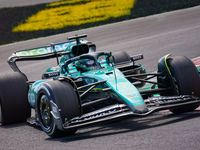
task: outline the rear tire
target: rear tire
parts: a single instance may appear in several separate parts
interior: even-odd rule
[[[177,57],[172,57],[168,59],[168,65],[170,69],[172,76],[173,76],[176,87],[174,90],[176,91],[177,95],[193,95],[199,97],[200,97],[200,81],[198,72],[196,67],[191,60],[184,56],[175,56]],[[174,109],[169,110],[175,114],[180,113],[192,111],[198,107],[198,105],[194,105],[192,106],[188,106],[180,108]]]
[[[80,104],[77,96],[72,85],[69,83],[65,81],[49,81],[51,82],[44,83],[42,86],[46,88],[41,88],[39,92],[39,96],[38,101],[37,110],[39,122],[43,131],[48,135],[51,137],[58,137],[75,134],[74,133],[78,130],[76,128],[68,130],[59,130],[56,125],[54,121],[54,119],[51,113],[52,109],[50,106],[50,100],[52,100],[58,107],[61,111],[60,112],[60,116],[63,123],[64,123],[66,119],[69,120],[73,118],[74,117],[80,116],[81,113],[80,108]]]
[[[113,54],[115,59],[115,64],[118,64],[126,62],[130,62],[131,61],[130,57],[126,52],[122,51],[118,52],[114,52]]]
[[[0,121],[2,125],[12,124],[26,121],[27,118],[30,117],[31,113],[31,108],[28,102],[28,87],[26,83],[26,79],[25,79],[24,75],[18,72],[13,72],[15,73],[5,74],[1,74],[0,77]]]

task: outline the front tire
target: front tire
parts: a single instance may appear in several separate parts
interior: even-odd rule
[[[177,57],[173,57],[169,58],[167,62],[172,75],[174,80],[175,86],[174,90],[177,95],[193,95],[199,97],[200,97],[200,81],[198,72],[196,67],[191,60],[184,56],[175,56]],[[198,105],[194,105],[192,106],[188,106],[180,108],[172,109],[170,111],[176,114],[179,113],[187,112],[192,111],[198,107]]]
[[[74,88],[69,82],[63,81],[49,81],[51,82],[44,83],[42,87],[39,92],[37,110],[39,122],[43,131],[48,135],[51,137],[57,137],[69,135],[74,134],[77,130],[76,128],[68,130],[60,129],[58,129],[57,125],[54,121],[54,119],[51,113],[52,109],[50,102],[52,100],[58,107],[60,111],[59,111],[62,123],[73,118],[74,117],[80,116],[81,112],[80,109],[80,105],[77,94],[75,93]]]

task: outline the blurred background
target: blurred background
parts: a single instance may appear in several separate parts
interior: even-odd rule
[[[170,11],[175,10],[191,7],[195,6],[200,5],[200,0],[147,0],[90,0],[61,0],[63,1],[55,0],[14,0],[0,0],[0,45],[31,39],[39,37],[43,37],[60,33],[63,33],[81,29],[86,28],[127,20]]]

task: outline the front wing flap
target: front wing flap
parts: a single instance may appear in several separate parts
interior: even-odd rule
[[[112,121],[118,119],[126,117],[137,116],[146,116],[152,113],[157,111],[175,108],[178,108],[186,106],[195,105],[200,105],[200,98],[189,95],[183,95],[179,96],[170,96],[172,97],[166,96],[156,96],[145,100],[145,102],[148,108],[148,112],[144,113],[134,113],[124,104],[117,104],[104,108],[100,110],[96,111],[83,115],[84,116],[74,118],[64,123],[63,128],[65,129],[82,127],[102,122]]]

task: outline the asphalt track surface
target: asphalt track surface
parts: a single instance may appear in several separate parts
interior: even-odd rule
[[[37,127],[33,127],[29,126],[25,123],[0,127],[0,150],[23,149],[28,149],[32,150],[39,149],[46,149],[50,150],[59,149],[75,150],[79,149],[86,150],[117,150],[126,149],[167,150],[195,150],[199,149],[200,136],[200,121],[199,117],[200,113],[198,110],[193,112],[175,115],[167,111],[155,113],[147,117],[140,118],[136,117],[116,122],[93,126],[80,129],[75,135],[61,138],[51,139]],[[66,41],[67,36],[86,33],[88,36],[87,40],[91,41],[97,45],[97,51],[125,51],[131,55],[144,53],[144,60],[138,61],[146,67],[148,72],[157,70],[157,62],[161,56],[171,53],[174,55],[185,55],[191,59],[200,56],[200,7],[195,7],[187,9],[161,14],[132,20],[72,32],[17,43],[0,46],[0,68],[1,72],[12,72],[6,62],[9,55],[16,50],[38,47],[48,45],[52,42],[57,43]],[[46,67],[56,65],[56,59],[45,61],[47,64],[29,62],[22,65],[22,69],[28,75],[29,79],[38,79]]]

